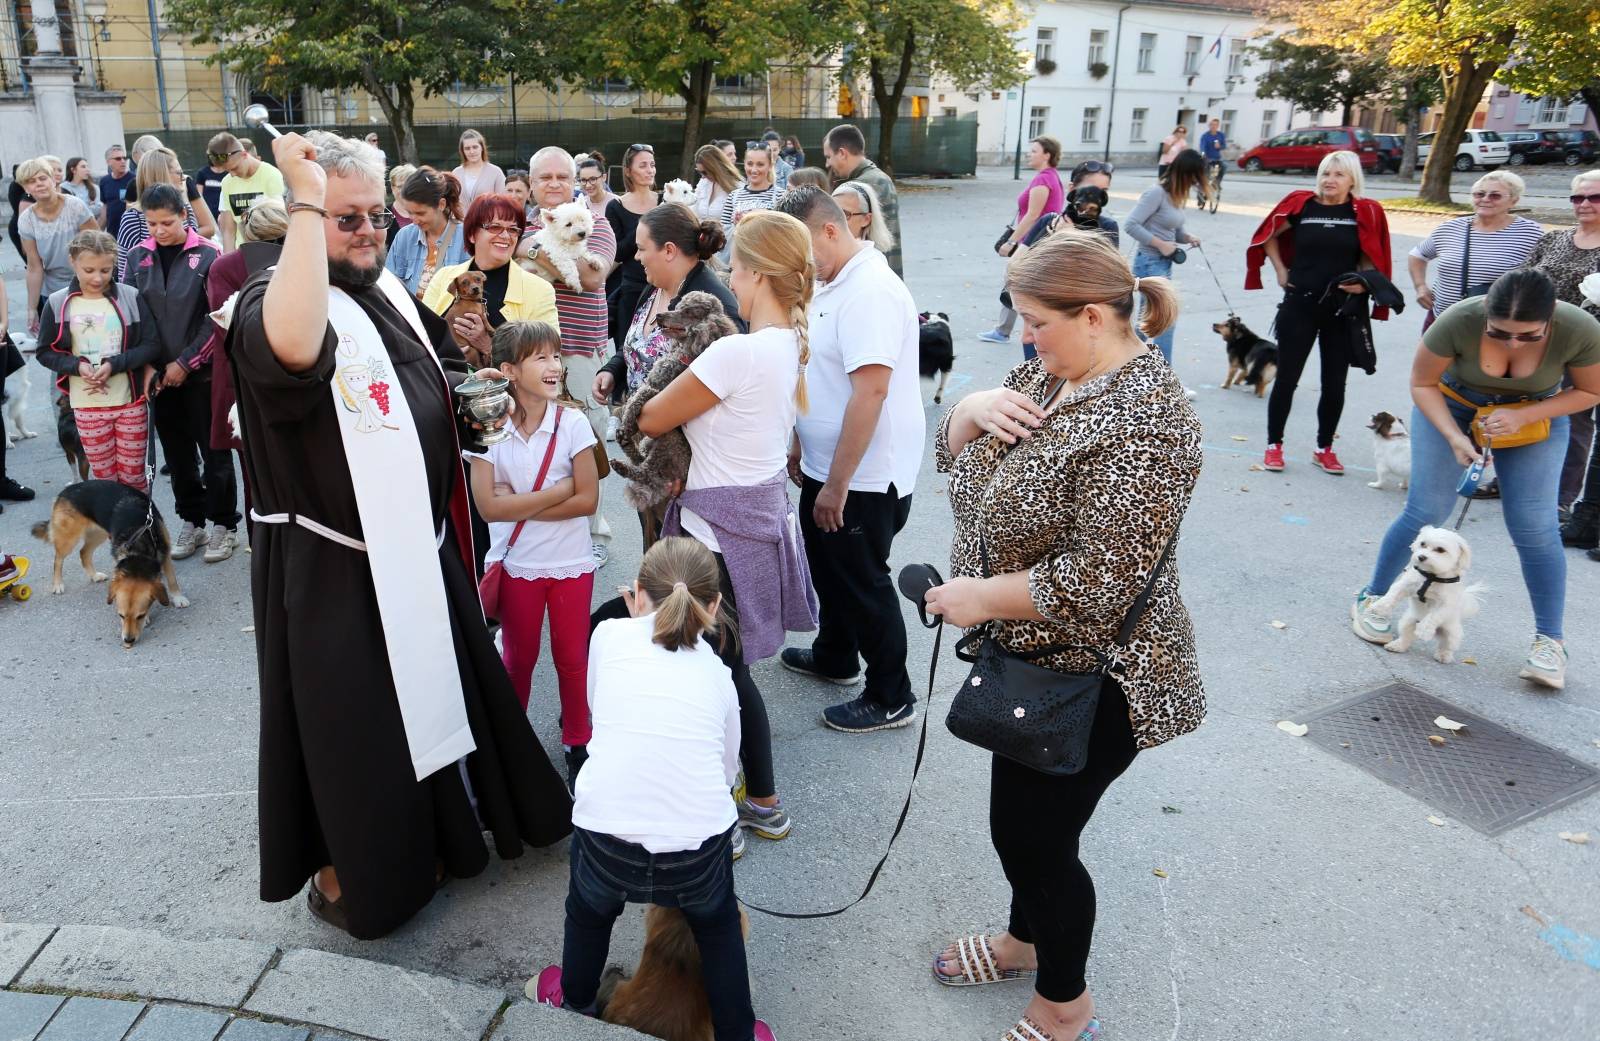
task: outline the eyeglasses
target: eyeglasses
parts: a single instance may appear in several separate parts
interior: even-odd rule
[[[479,230],[487,233],[492,237],[500,237],[506,235],[519,235],[521,230],[517,225],[501,223],[482,224]]]
[[[1474,200],[1493,201],[1499,201],[1508,197],[1505,193],[1478,190],[1472,192],[1471,196]]]
[[[378,210],[378,211],[349,214],[332,218],[341,232],[352,234],[360,230],[364,223],[370,223],[373,229],[379,231],[386,230],[394,223],[394,215],[389,210]]]
[[[1540,341],[1548,336],[1550,329],[1550,325],[1548,321],[1544,330],[1536,333],[1515,333],[1486,324],[1485,335],[1499,341],[1512,341],[1524,343],[1532,343]]]
[[[1589,194],[1574,194],[1569,196],[1569,202],[1575,206],[1585,202],[1595,205],[1600,205],[1600,193],[1591,193]]]
[[[599,176],[591,177],[579,177],[577,183],[584,186],[590,186],[601,183],[603,178]]]

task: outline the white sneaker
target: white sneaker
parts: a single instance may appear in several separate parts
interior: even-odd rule
[[[607,424],[605,435],[605,440],[609,442],[615,442],[619,428],[619,418],[614,415],[609,417]]]
[[[1197,392],[1183,384],[1182,388],[1185,398],[1189,400],[1193,400],[1197,398]]]
[[[1568,657],[1562,644],[1550,637],[1540,634],[1535,636],[1526,664],[1520,672],[1519,677],[1556,690],[1564,689],[1565,673]]]
[[[215,563],[228,559],[237,545],[237,533],[219,524],[213,524],[207,539],[207,546],[203,558],[206,563]]]
[[[605,544],[598,542],[592,542],[591,547],[592,555],[596,563],[596,566],[602,568],[608,564],[609,560],[609,549]]]
[[[173,559],[184,559],[194,554],[197,549],[207,543],[208,539],[206,531],[202,528],[198,528],[192,523],[185,521],[178,536],[173,542],[171,549],[171,555]]]

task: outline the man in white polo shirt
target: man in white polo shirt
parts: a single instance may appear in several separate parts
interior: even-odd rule
[[[806,371],[810,409],[798,419],[789,472],[801,489],[800,516],[809,564],[820,607],[819,633],[810,649],[784,649],[783,666],[843,686],[859,681],[861,659],[867,664],[861,696],[823,711],[824,724],[840,732],[859,733],[904,726],[915,718],[914,699],[906,669],[906,630],[888,564],[892,540],[906,522],[923,451],[925,423],[919,390],[917,314],[908,290],[875,247],[850,235],[844,214],[828,194],[811,186],[789,191],[775,207],[806,223],[812,236],[818,283],[809,311],[810,361]]]

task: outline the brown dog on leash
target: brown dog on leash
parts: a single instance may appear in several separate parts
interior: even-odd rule
[[[638,969],[630,979],[613,966],[602,979],[598,1002],[603,1022],[626,1026],[665,1041],[714,1041],[714,1029],[702,975],[702,965],[697,942],[681,910],[651,905],[646,911],[646,938]],[[740,911],[741,933],[748,939],[749,919],[742,907]]]

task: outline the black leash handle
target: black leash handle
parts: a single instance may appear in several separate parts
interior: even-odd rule
[[[774,918],[792,920],[808,920],[823,919],[841,915],[866,899],[873,889],[887,863],[894,844],[903,830],[911,807],[916,780],[924,759],[930,713],[941,649],[943,621],[937,614],[930,619],[921,596],[927,589],[944,583],[939,574],[931,565],[907,565],[898,577],[901,593],[918,604],[923,626],[935,630],[934,645],[929,667],[928,690],[924,701],[923,718],[911,776],[903,805],[882,856],[875,865],[862,891],[855,899],[835,909],[816,912],[786,912],[767,909],[740,899],[740,903],[748,909]]]

